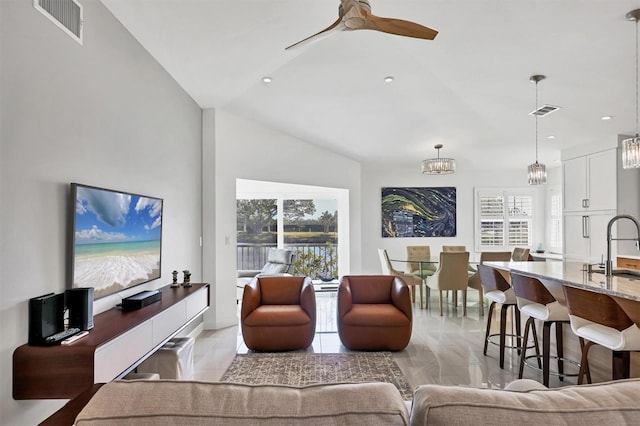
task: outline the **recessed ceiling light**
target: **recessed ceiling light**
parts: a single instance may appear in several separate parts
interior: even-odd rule
[[[612,118],[612,116],[605,116],[601,117],[601,120],[608,121],[606,120],[611,120]]]
[[[554,135],[551,135],[547,136],[547,139],[554,139],[557,137]]]
[[[394,81],[394,77],[392,76],[388,76],[384,78],[384,82],[386,83],[390,83]]]
[[[266,76],[262,78],[263,83],[268,84],[272,82],[272,78],[267,76]]]

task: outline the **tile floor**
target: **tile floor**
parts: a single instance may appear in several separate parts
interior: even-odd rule
[[[437,293],[433,294],[430,303],[432,310],[419,309],[418,305],[414,304],[414,320],[411,341],[405,350],[393,353],[393,357],[413,388],[421,384],[469,385],[475,387],[502,388],[507,383],[517,378],[519,358],[514,350],[507,350],[505,356],[505,369],[500,369],[498,363],[498,346],[489,345],[487,357],[482,354],[486,317],[479,317],[477,293],[470,290],[467,317],[462,317],[462,308],[455,309],[450,302],[446,305],[444,316],[439,317]],[[217,330],[206,330],[197,338],[195,348],[195,380],[215,381],[220,379],[237,353],[248,353],[247,349],[243,342],[239,326]],[[349,352],[341,343],[335,330],[335,297],[325,294],[318,294],[318,331],[329,330],[329,332],[317,332],[311,347],[307,351],[318,353]],[[575,383],[575,377],[566,377],[563,383],[557,377],[551,376],[549,386],[554,387]],[[541,373],[526,367],[524,377],[541,381]]]

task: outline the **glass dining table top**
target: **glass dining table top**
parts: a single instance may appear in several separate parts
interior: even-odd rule
[[[418,260],[412,259],[413,260],[403,259],[390,259],[391,262],[408,263],[419,263],[432,264],[436,264],[440,262],[439,256],[431,256],[428,258],[423,258]]]
[[[434,274],[440,261],[440,256],[431,256],[427,258],[417,259],[388,259],[392,262],[402,263],[407,265],[402,269],[408,270],[409,273],[420,276],[423,280]],[[477,272],[477,265],[479,261],[471,258],[468,263],[468,272],[470,276]],[[418,267],[410,268],[408,264],[416,265]]]
[[[437,264],[441,261],[439,256],[431,256],[427,258],[417,259],[412,259],[410,260],[405,258],[401,258],[388,259],[392,262],[405,263],[426,264],[424,265],[433,264]],[[469,262],[470,265],[477,265],[479,262],[479,260],[470,257]]]

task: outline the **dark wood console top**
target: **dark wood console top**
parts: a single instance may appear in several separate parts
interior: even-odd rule
[[[95,384],[68,402],[59,410],[39,424],[39,426],[69,426],[73,425],[77,416],[95,394],[105,383],[101,383],[99,384]]]
[[[113,308],[94,317],[94,327],[87,336],[77,341],[73,346],[99,346],[109,341],[136,326],[152,318],[197,291],[209,284],[194,284],[190,287],[184,287],[172,288],[168,286],[160,289],[162,296],[161,300],[137,310],[123,312],[120,308]]]
[[[74,397],[94,384],[95,361],[94,356],[96,349],[141,324],[149,320],[195,293],[199,291],[207,291],[207,307],[209,303],[209,283],[195,283],[190,287],[172,288],[168,286],[159,289],[162,293],[161,300],[137,310],[125,312],[118,308],[114,308],[94,316],[94,328],[90,330],[89,334],[70,345],[38,346],[23,345],[15,349],[13,356],[13,398],[17,400],[26,399],[68,399]],[[172,337],[168,335],[165,341]]]

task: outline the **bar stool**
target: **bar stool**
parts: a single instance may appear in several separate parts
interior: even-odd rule
[[[542,361],[543,385],[549,387],[550,363],[550,342],[551,326],[555,324],[556,340],[556,345],[557,373],[550,373],[558,376],[562,382],[564,375],[564,361],[577,365],[576,361],[567,360],[563,358],[563,324],[569,324],[569,314],[567,308],[558,302],[538,279],[514,273],[511,273],[511,284],[515,292],[518,306],[521,313],[526,313],[529,317],[525,326],[518,378],[522,378],[524,366],[527,358],[536,357],[540,369],[540,357]],[[542,358],[539,352],[535,320],[543,321],[543,353]],[[529,332],[532,330],[536,355],[526,355]]]
[[[485,292],[484,297],[491,301],[488,314],[483,354],[486,356],[488,343],[496,344],[490,339],[498,334],[490,334],[493,311],[496,303],[501,304],[500,325],[500,341],[499,345],[500,351],[500,368],[504,368],[504,355],[505,347],[517,349],[519,355],[521,346],[520,343],[521,338],[520,334],[521,326],[520,312],[518,308],[515,294],[513,289],[498,270],[488,266],[478,265],[478,271],[480,275],[480,279]],[[515,317],[516,335],[506,333],[506,326],[507,310],[513,307],[513,316]],[[506,346],[506,339],[507,335],[516,340],[515,346],[512,342],[511,346]]]
[[[473,275],[468,276],[468,287],[472,289],[478,290],[479,304],[479,312],[480,316],[484,316],[484,304],[483,289],[480,277],[477,269]],[[483,264],[488,261],[503,261],[508,262],[511,258],[511,252],[482,252],[480,255],[480,259],[478,264]]]
[[[582,352],[581,365],[577,384],[583,384],[583,377],[586,373],[588,383],[592,383],[588,369],[588,351],[593,344],[598,344],[613,351],[612,358],[612,379],[616,380],[630,377],[630,351],[640,351],[640,329],[626,314],[613,298],[604,294],[569,286],[563,286],[568,307],[571,326],[574,333],[579,336]],[[584,340],[588,341],[584,345]]]

